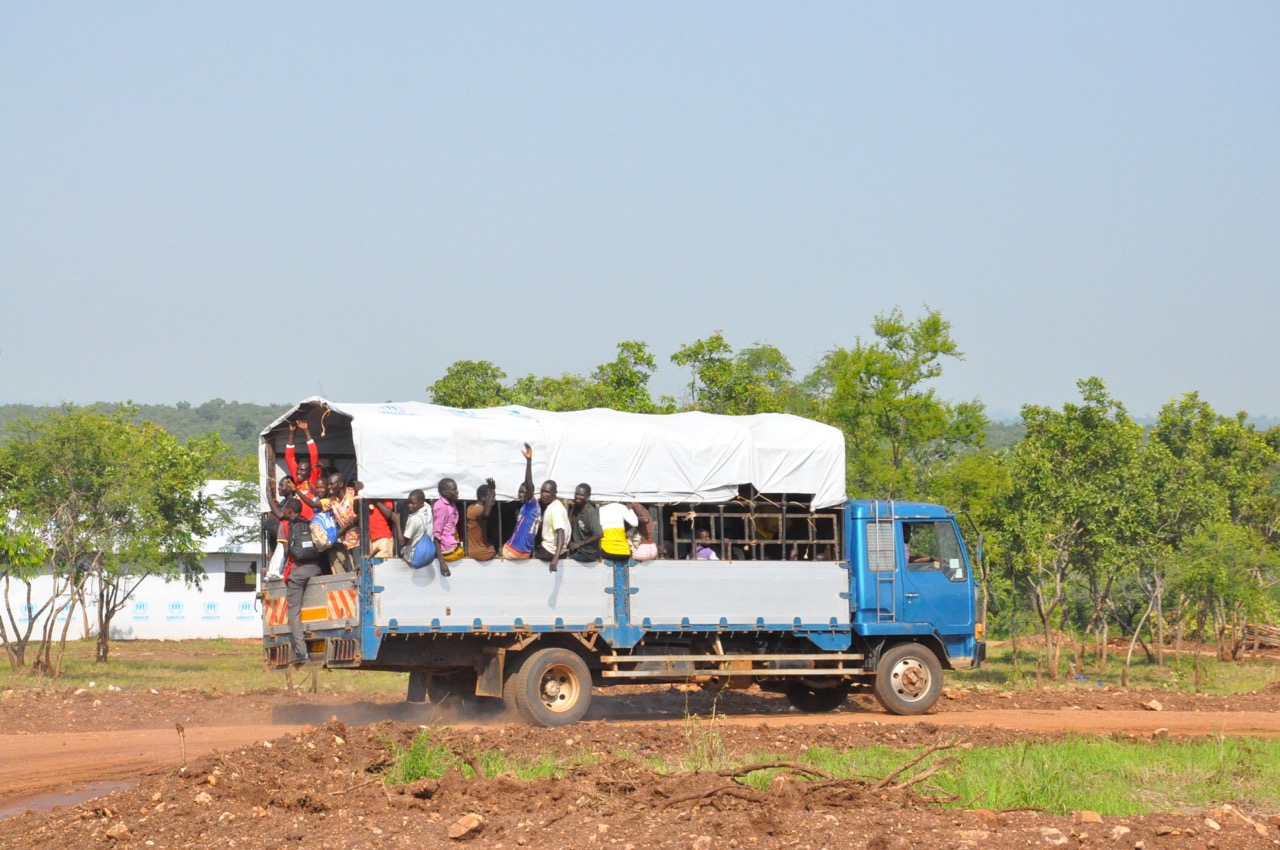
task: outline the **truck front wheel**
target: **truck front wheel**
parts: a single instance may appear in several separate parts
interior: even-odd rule
[[[541,726],[556,727],[574,723],[584,715],[590,703],[592,683],[590,672],[584,660],[578,654],[566,649],[553,647],[536,651],[523,659],[516,673],[509,678],[505,687],[515,689],[511,697],[505,697],[509,705],[513,700],[518,713],[525,719]]]
[[[918,715],[926,713],[934,706],[941,692],[942,672],[941,665],[936,656],[926,647],[913,643],[905,643],[891,647],[882,654],[877,669],[874,692],[877,699],[888,712],[898,715]]]

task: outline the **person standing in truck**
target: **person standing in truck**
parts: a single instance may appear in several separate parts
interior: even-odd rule
[[[600,560],[600,541],[603,535],[598,509],[590,502],[591,488],[589,484],[583,483],[576,487],[572,506],[569,510],[570,528],[570,538],[565,552],[575,560],[581,562],[592,562]]]
[[[308,422],[300,419],[296,425],[292,422],[288,423],[289,431],[289,439],[285,449],[286,464],[295,489],[300,493],[312,494],[321,475],[318,448],[310,434]],[[295,433],[299,428],[307,435],[308,458],[300,461],[296,459],[295,442]],[[314,511],[313,506],[302,500],[300,517],[308,522],[313,518]]]
[[[354,553],[360,548],[358,517],[355,504],[356,490],[346,485],[345,477],[341,473],[333,472],[327,478],[329,495],[321,504],[323,509],[331,511],[338,527],[339,539],[329,550],[329,559],[331,571],[335,574],[355,571]]]
[[[700,529],[696,534],[694,545],[687,559],[694,560],[719,560],[718,556],[712,546],[713,541],[709,530],[705,529]]]
[[[518,490],[520,506],[513,532],[503,547],[503,557],[512,560],[525,560],[531,558],[535,548],[541,517],[541,509],[534,486],[532,472],[532,447],[526,442],[522,453],[526,460],[525,478]]]
[[[302,504],[297,498],[288,498],[282,508],[281,533],[288,535],[280,541],[286,543],[288,556],[284,571],[287,613],[292,647],[292,663],[295,667],[303,665],[309,657],[301,622],[301,609],[306,587],[311,579],[323,574],[323,554],[317,551],[312,539],[308,522],[299,520]]]
[[[549,571],[557,572],[558,564],[565,551],[570,529],[570,522],[567,509],[557,497],[557,483],[549,478],[541,487],[538,500],[543,509],[540,541],[535,554],[541,560],[549,563]]]

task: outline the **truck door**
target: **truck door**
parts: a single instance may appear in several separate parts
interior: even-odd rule
[[[903,608],[901,620],[905,622],[930,623],[943,636],[964,636],[973,634],[974,620],[974,598],[967,565],[954,522],[947,520],[931,521],[901,521],[900,562],[903,566]]]

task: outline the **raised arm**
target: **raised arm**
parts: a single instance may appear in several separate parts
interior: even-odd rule
[[[299,421],[298,425],[306,435],[311,471],[309,478],[309,482],[313,487],[315,484],[315,480],[320,474],[319,452],[318,447],[311,435],[308,424],[305,419]]]
[[[486,484],[488,488],[486,497],[482,504],[482,518],[486,520],[488,519],[494,506],[496,499],[495,493],[496,487],[494,479],[490,477],[485,479]]]
[[[532,469],[532,462],[533,452],[530,444],[526,442],[523,449],[522,453],[526,460],[526,466],[524,484],[527,498],[526,501],[534,501],[537,497],[537,491],[535,490]]]
[[[297,472],[297,466],[295,448],[296,425],[292,422],[288,423],[289,434],[288,441],[285,448],[285,455],[286,465],[291,478],[296,480]]]

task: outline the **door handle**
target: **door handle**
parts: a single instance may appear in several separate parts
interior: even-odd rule
[[[918,598],[921,595],[918,593],[905,593],[904,596],[905,598],[910,599]]]

